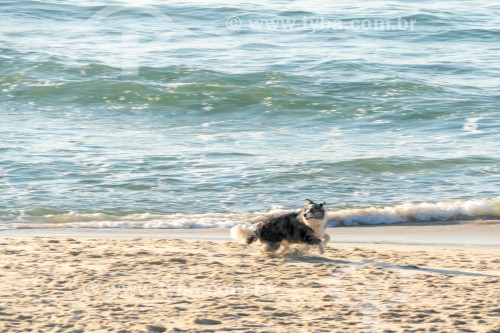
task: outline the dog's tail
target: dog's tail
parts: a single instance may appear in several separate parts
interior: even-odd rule
[[[251,244],[252,243],[256,240],[258,236],[258,232],[257,227],[256,225],[245,225],[239,224],[241,225],[236,225],[231,228],[230,235],[231,233],[231,238],[241,243]]]

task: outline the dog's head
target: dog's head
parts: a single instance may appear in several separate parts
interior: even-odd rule
[[[303,216],[306,220],[311,219],[321,219],[321,220],[325,218],[326,210],[323,206],[327,203],[325,202],[318,204],[309,199],[305,199],[308,201],[308,204],[303,208],[302,213]]]

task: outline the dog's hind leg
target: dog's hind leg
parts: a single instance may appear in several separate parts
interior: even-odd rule
[[[284,240],[281,242],[280,253],[283,253],[288,252],[290,247],[290,243],[288,241]]]
[[[263,244],[261,250],[263,253],[276,252],[279,248],[281,244],[281,242],[270,242],[264,241],[262,242]]]

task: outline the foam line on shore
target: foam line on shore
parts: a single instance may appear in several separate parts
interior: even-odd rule
[[[228,228],[240,223],[254,223],[264,216],[269,216],[288,212],[292,210],[280,209],[272,209],[266,212],[239,213],[167,214],[152,214],[148,213],[117,215],[101,213],[79,213],[71,212],[60,214],[52,214],[37,216],[22,216],[16,221],[0,223],[0,229],[47,228],[114,228],[137,229],[181,229],[204,228]],[[452,201],[432,203],[407,203],[396,206],[341,209],[329,208],[329,226],[333,227],[341,225],[351,226],[396,224],[412,222],[432,222],[494,218],[500,218],[500,197],[492,199],[475,199],[463,201]]]

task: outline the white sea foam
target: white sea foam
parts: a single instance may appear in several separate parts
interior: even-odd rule
[[[77,214],[72,212],[67,214],[48,215],[25,218],[25,222],[13,224],[16,228],[55,228],[59,227],[80,228],[144,228],[148,229],[163,228],[173,229],[196,228],[225,228],[233,226],[236,223],[242,223],[254,220],[256,214],[229,213],[182,214],[179,213],[175,214],[161,215],[145,213],[120,216],[99,213],[89,214]]]
[[[79,214],[72,212],[65,214],[24,217],[21,222],[4,224],[1,227],[16,228],[138,228],[152,229],[159,228],[175,229],[196,228],[229,228],[240,223],[253,223],[257,221],[264,215],[276,215],[291,212],[278,206],[266,212],[238,213],[174,214],[162,215],[145,213],[120,216],[99,213],[89,214]],[[361,208],[337,210],[330,208],[329,213],[329,226],[348,225],[366,225],[393,224],[409,222],[428,222],[486,218],[500,218],[500,197],[492,199],[475,199],[464,201],[452,201],[432,203],[401,204],[397,206]]]
[[[405,204],[389,207],[378,208],[374,207],[359,209],[349,209],[332,212],[329,215],[330,221],[338,224],[349,225],[365,225],[392,224],[408,222],[427,222],[440,221],[459,220],[475,218],[496,218],[500,217],[500,197],[493,199],[476,199],[464,201],[452,201],[432,203]]]

